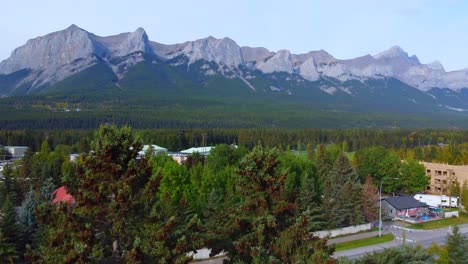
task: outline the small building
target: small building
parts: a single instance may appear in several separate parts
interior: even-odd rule
[[[28,148],[27,146],[4,146],[4,149],[9,152],[12,158],[14,159],[18,158],[22,158],[23,157],[25,153]]]
[[[168,152],[167,148],[164,148],[160,146],[153,144],[151,145],[144,145],[141,151],[140,151],[137,153],[141,156],[145,155],[147,151],[151,148],[153,149],[153,155],[164,154]]]
[[[78,158],[80,155],[75,153],[74,154],[70,154],[69,157],[69,161],[71,162],[75,162]]]
[[[206,147],[195,147],[188,149],[180,151],[181,154],[185,154],[190,155],[195,153],[199,153],[200,155],[205,156],[209,155],[211,150],[215,148],[214,146],[208,146]]]
[[[417,218],[426,214],[427,214],[429,206],[425,203],[421,202],[410,196],[402,196],[398,197],[391,197],[382,199],[382,209],[386,215],[392,218],[397,218],[401,219],[410,218]]]
[[[179,165],[185,164],[186,161],[189,156],[188,154],[176,153],[169,153],[168,155],[179,164],[181,164]]]

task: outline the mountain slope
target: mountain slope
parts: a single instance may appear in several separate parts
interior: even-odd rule
[[[9,58],[0,63],[0,97],[9,97],[0,100],[0,107],[13,107],[21,111],[58,111],[57,105],[67,105],[83,110],[83,114],[111,116],[113,119],[129,115],[126,111],[132,109],[132,114],[148,115],[159,114],[158,120],[171,123],[183,119],[182,115],[211,118],[205,122],[245,124],[249,124],[292,125],[319,115],[322,123],[326,117],[336,121],[335,115],[360,115],[374,113],[384,119],[380,114],[393,116],[415,114],[419,116],[430,115],[445,115],[464,119],[468,108],[468,69],[448,73],[438,61],[423,65],[416,56],[410,56],[397,45],[376,55],[369,55],[347,60],[340,60],[323,50],[313,51],[303,54],[293,54],[287,50],[273,52],[261,47],[241,47],[230,38],[217,39],[212,37],[170,45],[150,41],[144,29],[139,28],[133,32],[101,37],[73,25],[66,29],[30,40],[24,45],[14,50]],[[26,102],[33,104],[34,110]]]

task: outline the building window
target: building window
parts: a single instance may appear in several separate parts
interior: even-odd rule
[[[431,186],[427,186],[426,190],[427,188],[427,190],[431,190]]]
[[[445,176],[447,176],[447,171],[444,171],[443,174]]]

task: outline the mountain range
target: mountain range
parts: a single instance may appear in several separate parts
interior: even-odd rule
[[[271,51],[262,47],[241,47],[234,40],[227,38],[219,39],[212,37],[170,45],[150,41],[144,29],[140,28],[133,32],[104,37],[96,35],[74,25],[65,29],[29,40],[26,44],[15,49],[9,58],[0,62],[0,96],[14,98],[19,96],[76,95],[83,99],[99,96],[111,101],[122,101],[134,96],[157,99],[197,99],[204,101],[252,103],[267,102],[271,104],[299,105],[301,109],[312,109],[316,111],[339,112],[344,111],[358,112],[437,113],[462,114],[468,110],[468,68],[447,72],[439,61],[423,65],[415,55],[410,56],[400,47],[394,46],[380,53],[346,60],[338,59],[323,50],[313,51],[303,54],[293,54],[287,50]],[[127,103],[139,103],[131,100]]]

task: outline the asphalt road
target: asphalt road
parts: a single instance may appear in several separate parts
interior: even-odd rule
[[[451,232],[451,228],[444,228],[429,230],[416,230],[404,228],[396,226],[391,226],[393,227],[388,228],[386,233],[393,233],[395,237],[394,241],[349,250],[336,252],[333,256],[338,257],[345,256],[351,259],[355,259],[363,256],[366,254],[371,253],[375,251],[380,251],[386,248],[401,246],[403,243],[410,244],[418,244],[426,248],[430,246],[434,242],[440,245],[445,244],[447,235]],[[468,236],[468,224],[458,226],[460,227],[460,232],[465,236]],[[403,237],[407,238],[405,242],[403,242]]]

